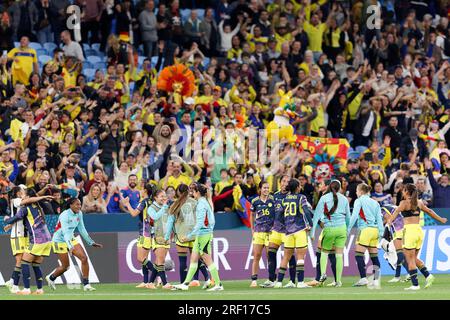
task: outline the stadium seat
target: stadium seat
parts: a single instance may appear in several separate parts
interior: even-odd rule
[[[47,42],[49,43],[44,43],[43,47],[46,49],[49,55],[53,55],[53,51],[57,48],[57,45],[54,43]]]
[[[48,61],[52,60],[52,57],[48,55],[39,55],[38,58],[39,63],[43,65],[45,65]]]
[[[14,42],[14,47],[17,47],[15,48],[19,47],[20,43],[21,42]]]
[[[138,67],[140,68],[142,65],[144,61],[147,57],[143,56],[138,56]]]
[[[83,63],[83,71],[84,69],[93,68],[93,64],[87,60],[86,59]]]
[[[199,21],[200,20],[204,20],[205,10],[206,9],[196,9]]]
[[[144,53],[144,48],[142,44],[138,47],[137,51],[139,55],[143,55]]]
[[[29,48],[30,47],[36,50],[41,49],[42,49],[42,45],[40,43],[34,42],[30,42],[29,44]]]
[[[91,46],[92,49],[98,52],[102,52],[100,50],[100,43],[93,43]]]
[[[94,69],[106,70],[107,68],[107,64],[101,61],[100,62],[94,63],[92,64]]]
[[[92,64],[96,64],[102,61],[102,59],[101,58],[97,56],[96,56],[91,55],[87,56],[86,60],[90,62]]]
[[[151,64],[152,68],[155,68],[156,65],[158,60],[158,56],[153,56],[151,59]],[[164,59],[163,60],[164,62]],[[163,63],[162,64],[163,66]]]
[[[210,62],[210,58],[206,57],[203,59],[202,65],[206,68],[208,67]]]
[[[91,50],[91,48],[89,44],[83,43],[82,46],[83,46],[83,50],[87,51],[85,50]]]
[[[93,56],[97,56],[98,54],[98,52],[92,49],[86,49],[84,50],[84,54],[86,57]]]
[[[361,154],[368,149],[366,146],[356,146],[355,151],[359,153],[360,154]]]
[[[50,54],[49,54],[45,48],[39,48],[41,49],[36,49],[36,52],[38,56],[45,55],[52,55]]]
[[[95,75],[96,69],[90,68],[86,68],[88,69],[84,69],[82,73],[87,77],[87,81],[92,81],[94,79]]]
[[[183,25],[188,19],[189,19],[191,10],[189,9],[182,9],[181,11],[180,9],[181,21]]]

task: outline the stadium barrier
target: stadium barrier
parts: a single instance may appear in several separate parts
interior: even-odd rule
[[[86,247],[87,252],[91,266],[90,280],[94,283],[141,282],[141,267],[136,257],[136,244],[137,232],[129,232],[99,233],[95,232],[90,234],[93,239],[104,245],[103,249]],[[220,273],[222,279],[229,280],[249,279],[251,274],[252,252],[251,231],[243,229],[232,229],[230,230],[219,230],[214,233],[214,239],[212,245],[212,254]],[[420,257],[432,273],[450,273],[450,226],[428,226],[424,227],[425,235]],[[10,249],[9,236],[0,235],[0,286],[10,277],[14,262]],[[344,253],[344,275],[357,275],[358,271],[354,257],[354,248],[357,235],[354,229],[349,237]],[[315,252],[316,244],[309,243],[308,252],[305,263],[305,272],[307,277],[313,277],[315,273]],[[72,258],[71,267],[67,273],[59,279],[59,283],[79,283],[80,279],[74,266],[81,263],[76,258]],[[167,273],[168,280],[172,282],[179,282],[178,261],[174,244],[167,257],[175,262],[175,269]],[[43,263],[44,274],[49,274],[58,263],[56,254],[52,254]],[[381,248],[379,252],[381,264],[381,275],[392,275],[393,271],[384,259]],[[267,264],[265,258],[260,261],[260,278],[264,279],[267,275]],[[281,259],[283,252],[279,249],[278,256],[278,265]],[[369,256],[366,254],[366,262],[369,262]],[[319,230],[315,238],[318,239]],[[332,274],[330,269],[327,274]],[[401,272],[406,275],[405,270]]]

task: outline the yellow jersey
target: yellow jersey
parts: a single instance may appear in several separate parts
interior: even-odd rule
[[[18,48],[12,48],[7,55],[9,59],[13,59],[12,68],[11,67],[12,73],[13,84],[14,86],[18,80],[24,85],[28,85],[30,76],[33,71],[33,64],[37,62],[37,55],[36,51],[32,48],[28,47],[24,48],[20,47]]]

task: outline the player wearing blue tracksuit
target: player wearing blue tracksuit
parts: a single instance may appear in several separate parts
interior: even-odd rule
[[[368,280],[366,278],[366,267],[364,259],[364,254],[366,250],[368,250],[374,267],[374,281],[373,285],[375,288],[379,288],[379,273],[380,263],[378,257],[378,243],[382,236],[384,228],[381,208],[378,202],[370,198],[370,192],[371,188],[367,184],[361,183],[357,188],[358,199],[355,201],[351,218],[346,232],[349,233],[354,224],[357,223],[358,233],[355,250],[355,257],[360,275],[360,279],[354,286],[364,286],[368,284]]]
[[[89,283],[89,264],[86,252],[82,246],[78,243],[74,237],[75,230],[77,230],[86,243],[90,246],[102,248],[102,245],[95,243],[89,235],[85,227],[81,210],[81,202],[76,198],[69,199],[69,209],[63,211],[59,217],[52,239],[52,245],[54,253],[58,254],[61,265],[56,268],[52,274],[47,275],[46,279],[50,288],[56,290],[55,279],[61,275],[69,269],[70,263],[69,253],[77,257],[81,262],[81,279],[84,287],[84,291],[94,291],[95,289]]]

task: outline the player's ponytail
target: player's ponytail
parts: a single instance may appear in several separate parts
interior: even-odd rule
[[[170,206],[169,210],[169,214],[171,214],[175,215],[175,219],[178,219],[179,215],[181,211],[181,207],[183,206],[187,199],[189,195],[189,187],[185,184],[180,184],[177,188],[176,192],[177,198],[174,203]]]
[[[416,210],[418,206],[418,194],[416,186],[413,184],[409,183],[404,186],[404,187],[407,193],[410,197],[410,201],[411,207],[412,210]]]
[[[340,181],[336,180],[332,180],[329,186],[329,192],[332,192],[333,196],[333,206],[331,210],[329,212],[330,215],[334,213],[336,211],[338,204],[338,198],[337,194],[338,194],[341,187],[341,185]]]

